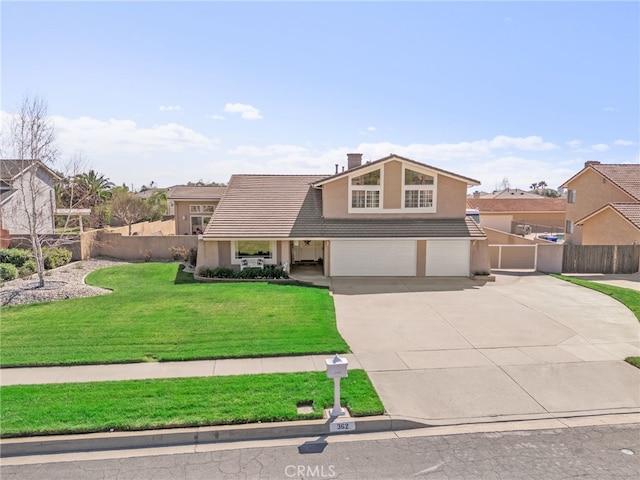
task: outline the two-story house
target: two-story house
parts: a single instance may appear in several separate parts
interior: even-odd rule
[[[38,160],[14,160],[0,159],[0,205],[2,209],[2,227],[12,235],[30,235],[32,225],[38,234],[53,234],[55,227],[55,182],[62,177]]]
[[[202,234],[205,230],[216,208],[226,191],[226,187],[214,186],[177,186],[172,188],[167,196],[169,207],[169,212],[174,215],[176,229],[175,235],[193,235]]]
[[[565,241],[575,245],[628,245],[640,243],[640,164],[602,164],[596,161],[587,161],[583,169],[563,184],[561,188],[567,188],[566,226]]]
[[[466,216],[466,194],[468,186],[479,186],[479,181],[392,154],[379,160],[362,164],[362,154],[348,154],[348,169],[333,175],[234,175],[199,243],[197,268],[225,266],[239,267],[243,259],[259,257],[267,264],[290,264],[313,262],[322,264],[326,276],[463,276],[491,270],[485,234],[475,222]]]

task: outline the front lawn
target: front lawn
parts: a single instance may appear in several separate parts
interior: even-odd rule
[[[633,312],[640,322],[640,292],[634,290],[605,284],[583,280],[556,274],[552,274],[554,277],[595,290],[610,296],[623,304]],[[640,357],[636,356],[624,359],[629,363],[640,368]]]
[[[111,289],[113,293],[95,297],[66,300],[40,304],[0,307],[0,365],[17,366],[185,360],[311,354],[348,353],[348,347],[337,331],[333,301],[328,290],[296,286],[259,283],[208,284],[183,282],[176,263],[146,263],[112,267],[95,271],[88,276],[87,283]]]
[[[323,409],[333,406],[333,381],[327,378],[325,372],[305,372],[303,373],[251,375],[127,381],[7,386],[0,389],[2,400],[0,407],[1,419],[0,435],[4,437],[108,431],[112,429],[119,431],[177,427],[282,421],[323,418]],[[348,377],[341,380],[341,405],[347,407],[353,416],[381,415],[383,407],[365,372],[361,370],[352,370]],[[314,412],[310,414],[298,414],[297,404],[313,402]]]

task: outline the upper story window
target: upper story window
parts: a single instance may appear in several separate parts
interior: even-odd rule
[[[214,205],[190,205],[190,213],[194,214],[205,213],[213,213],[214,211]]]
[[[380,209],[381,187],[381,172],[379,169],[374,171],[366,173],[356,177],[351,177],[350,185],[351,199],[351,209]]]
[[[420,209],[424,211],[432,210],[434,206],[435,190],[435,180],[433,176],[423,173],[414,171],[409,169],[405,169],[403,191],[403,208],[408,209]]]
[[[567,195],[567,202],[570,204],[574,204],[575,202],[576,195],[576,191],[574,190],[568,190]]]

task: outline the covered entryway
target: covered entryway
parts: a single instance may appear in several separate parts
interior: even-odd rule
[[[416,261],[417,249],[415,240],[332,240],[330,244],[330,276],[416,276]]]
[[[467,239],[450,239],[446,240],[427,240],[426,267],[426,276],[462,276],[467,277],[470,273],[470,241]]]

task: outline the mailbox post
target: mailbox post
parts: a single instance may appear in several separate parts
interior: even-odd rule
[[[347,370],[348,364],[348,360],[340,357],[336,354],[333,358],[326,359],[327,377],[334,379],[334,407],[329,411],[329,415],[332,417],[340,416],[345,414],[345,410],[340,406],[340,379],[348,376]]]

